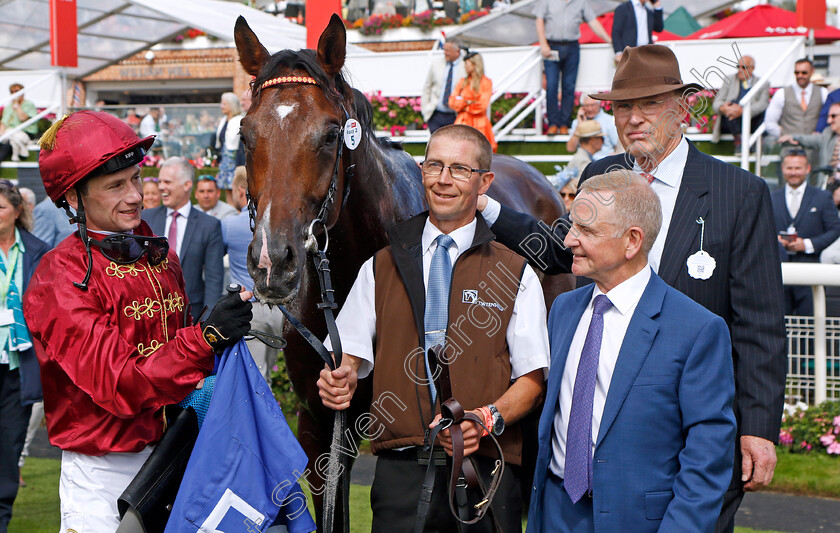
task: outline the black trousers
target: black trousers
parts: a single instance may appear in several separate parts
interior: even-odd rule
[[[392,451],[383,452],[378,455],[374,479],[371,491],[371,507],[373,512],[372,533],[410,532],[414,530],[418,503],[427,466],[418,464],[415,449],[400,452]],[[469,526],[461,525],[451,514],[448,502],[449,467],[437,466],[435,484],[431,503],[424,530],[425,533],[499,533],[489,512],[476,524]],[[492,512],[504,533],[521,533],[522,515],[522,506],[519,482],[519,467],[506,464],[504,474],[492,506]],[[494,460],[483,457],[475,456],[477,460],[477,471],[487,487],[490,481],[490,473],[494,466]],[[468,496],[469,508],[480,501],[481,495],[471,490]]]
[[[718,118],[721,122],[721,133],[727,133],[740,135],[742,131],[742,121],[741,117],[732,120],[721,114]],[[764,122],[764,112],[758,114],[751,119],[751,124],[750,128],[751,132],[755,132],[758,127]]]
[[[435,132],[438,129],[444,126],[454,124],[456,117],[456,113],[445,113],[435,110],[428,122],[428,127],[430,134]]]
[[[21,406],[20,381],[19,369],[9,370],[9,364],[0,364],[0,533],[6,533],[8,524],[12,517],[12,507],[17,494],[19,482],[19,472],[18,461],[23,447],[31,410],[31,405]]]

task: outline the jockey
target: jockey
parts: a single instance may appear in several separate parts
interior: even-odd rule
[[[80,111],[56,122],[42,137],[39,166],[46,192],[57,206],[64,208],[79,228],[43,258],[30,283],[23,306],[40,366],[50,443],[62,449],[60,485],[61,531],[112,533],[120,527],[116,500],[146,460],[166,428],[163,406],[179,402],[212,371],[216,354],[248,332],[251,315],[250,291],[221,297],[204,322],[192,326],[180,263],[164,237],[155,237],[146,223],[141,221],[142,197],[139,165],[155,138],[139,139],[130,126],[105,112]]]

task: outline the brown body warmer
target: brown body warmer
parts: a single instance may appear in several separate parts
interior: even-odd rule
[[[426,377],[423,353],[425,297],[422,268],[421,237],[427,216],[425,212],[397,226],[390,233],[391,245],[377,253],[374,261],[376,326],[377,336],[375,348],[374,399],[387,392],[394,394],[408,409],[395,415],[392,422],[383,421],[384,430],[371,444],[372,452],[422,444],[428,427],[438,409],[433,410]],[[506,333],[525,263],[524,259],[497,242],[482,217],[478,215],[474,240],[470,248],[463,252],[454,264],[450,294],[446,352],[453,395],[467,411],[496,401],[510,386],[511,368]],[[518,424],[507,427],[499,440],[508,463],[521,464],[522,435]],[[478,453],[492,457],[498,455],[490,443],[482,441]]]

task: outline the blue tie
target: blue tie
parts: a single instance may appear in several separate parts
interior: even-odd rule
[[[442,103],[443,107],[450,110],[448,102],[451,92],[453,77],[453,70],[454,64],[450,62],[448,65],[448,72],[445,86],[443,94]]]
[[[448,251],[450,246],[454,245],[454,241],[449,235],[441,234],[436,239],[437,246],[432,257],[429,274],[424,317],[425,337],[425,347],[424,354],[426,370],[430,383],[432,402],[436,400],[436,391],[434,385],[431,381],[432,374],[428,358],[428,350],[438,344],[443,344],[445,340],[448,317],[448,303],[452,269],[451,261]]]
[[[593,404],[600,350],[604,326],[603,313],[613,305],[605,295],[597,295],[594,300],[593,313],[577,369],[567,434],[565,464],[564,487],[574,504],[584,495],[592,489],[592,454],[591,449]]]

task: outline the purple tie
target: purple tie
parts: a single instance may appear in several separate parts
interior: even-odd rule
[[[564,486],[573,503],[577,503],[583,495],[592,490],[592,453],[591,449],[593,404],[600,350],[604,326],[603,313],[613,305],[605,295],[597,295],[594,300],[593,313],[579,362],[575,382],[567,434],[565,463]]]
[[[179,211],[174,211],[172,214],[172,219],[168,233],[168,240],[169,246],[171,250],[177,250],[177,241],[178,229],[177,218],[179,215]]]

